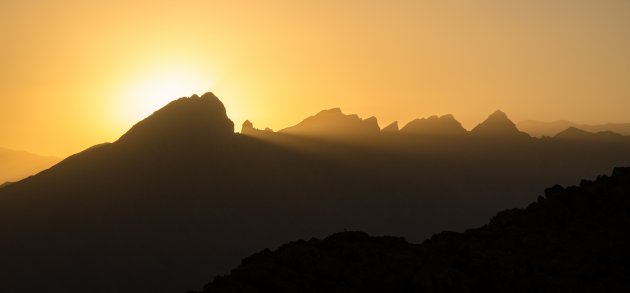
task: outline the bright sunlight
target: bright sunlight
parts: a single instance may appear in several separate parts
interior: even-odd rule
[[[146,117],[175,99],[196,94],[200,95],[213,89],[214,81],[197,71],[185,69],[166,68],[158,71],[153,71],[134,80],[130,84],[121,94],[122,100],[121,115],[120,119],[125,123],[136,122]]]

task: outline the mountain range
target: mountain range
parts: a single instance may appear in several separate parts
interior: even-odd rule
[[[223,105],[212,93],[175,100],[136,124],[116,142],[101,144],[69,157],[39,174],[0,188],[0,264],[0,291],[13,292],[178,292],[203,286],[210,276],[224,274],[237,265],[239,259],[264,247],[276,247],[291,239],[322,237],[336,231],[358,230],[377,235],[401,235],[414,242],[419,242],[442,230],[459,231],[482,224],[499,210],[527,205],[546,185],[571,183],[585,177],[593,177],[617,166],[630,164],[630,144],[629,140],[571,140],[552,138],[532,138],[519,131],[504,113],[496,112],[472,131],[457,135],[414,134],[403,131],[381,131],[375,118],[363,119],[334,109],[322,112],[291,128],[276,132],[256,129],[251,122],[244,123],[241,133],[236,133]],[[426,118],[443,122],[454,129],[453,118]]]
[[[529,133],[520,129],[535,129],[532,133],[538,134],[532,121],[527,121],[517,125],[508,118],[507,114],[499,110],[494,112],[470,131],[467,131],[453,115],[433,116],[426,118],[415,119],[399,129],[397,120],[380,130],[376,117],[370,117],[364,120],[355,114],[349,115],[343,113],[340,108],[332,108],[318,113],[293,126],[281,130],[276,133],[332,139],[349,140],[371,138],[383,133],[397,133],[415,136],[460,137],[468,136],[475,137],[506,139],[526,139],[532,137]],[[625,136],[609,130],[600,130],[593,132],[582,129],[580,125],[567,123],[565,128],[560,128],[552,135],[554,138],[575,140],[620,139],[630,139],[630,136]],[[241,127],[241,133],[252,136],[267,137],[273,136],[273,131],[267,127],[264,131],[254,128],[253,123],[248,120]],[[595,127],[585,127],[589,129],[605,129],[614,124],[607,124]],[[611,128],[623,130],[623,125],[620,124]]]

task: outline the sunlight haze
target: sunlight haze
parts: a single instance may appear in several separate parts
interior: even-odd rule
[[[376,115],[382,128],[396,119],[401,126],[414,119],[434,115],[453,114],[468,130],[499,108],[515,122],[528,119],[547,121],[565,119],[580,123],[630,122],[630,1],[592,1],[580,0],[537,1],[238,1],[20,1],[0,1],[0,36],[3,41],[0,53],[0,146],[47,155],[66,156],[98,143],[115,140],[137,122],[173,99],[211,91],[224,103],[237,131],[244,120],[249,119],[258,128],[282,129],[324,109],[339,107],[346,113],[355,113],[364,118]]]

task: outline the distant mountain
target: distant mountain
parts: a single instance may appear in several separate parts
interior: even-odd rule
[[[253,124],[244,123],[242,131],[255,130],[256,135],[236,133],[223,105],[215,95],[207,93],[173,101],[134,126],[117,141],[95,146],[72,156],[33,177],[0,188],[0,292],[179,292],[204,285],[210,276],[227,273],[241,258],[263,247],[276,247],[288,240],[309,237],[323,237],[332,231],[359,230],[379,235],[400,235],[417,243],[442,230],[459,231],[483,223],[499,210],[526,205],[537,191],[555,182],[563,184],[604,172],[617,165],[630,165],[630,141],[575,141],[527,138],[510,140],[468,135],[449,138],[393,133],[383,135],[374,119],[364,119],[335,110],[315,116],[300,126],[311,135],[256,130]],[[328,139],[362,137],[355,141]]]
[[[610,131],[616,133],[626,136],[630,136],[630,123],[609,123],[596,125],[580,124],[564,120],[560,120],[552,122],[545,122],[530,120],[518,122],[517,127],[521,130],[528,133],[533,136],[539,137],[543,136],[547,136],[551,137],[568,128],[572,127],[594,133],[606,131]]]
[[[630,137],[625,136],[609,131],[605,131],[594,133],[575,128],[576,127],[570,127],[565,130],[560,132],[554,136],[555,139],[562,140],[585,141],[603,140],[605,141],[626,140],[630,140]]]
[[[361,232],[345,232],[334,234],[322,240],[315,238],[288,243],[273,251],[266,249],[247,258],[227,276],[219,276],[204,287],[204,293],[239,292],[485,292],[625,292],[630,290],[629,274],[630,242],[630,168],[615,168],[611,177],[601,176],[594,181],[583,180],[579,187],[564,188],[555,186],[546,190],[545,195],[524,209],[506,210],[497,214],[487,225],[461,233],[443,232],[435,235],[421,245],[409,244],[404,238],[390,237],[373,237]]]
[[[23,151],[18,151],[2,148],[0,148],[0,183],[18,181],[48,168],[62,160],[60,158],[49,156],[43,156],[30,153]]]
[[[498,110],[492,114],[483,122],[479,124],[471,130],[471,134],[478,137],[499,137],[528,138],[529,135],[519,130],[516,126],[507,116],[504,112]]]
[[[356,136],[377,135],[380,131],[376,117],[371,117],[364,119],[359,118],[358,115],[346,115],[338,108],[332,109],[324,110],[313,116],[307,118],[301,122],[294,126],[280,130],[279,133],[316,136],[336,136],[340,135],[345,136]]]
[[[416,119],[410,122],[400,130],[403,133],[409,133],[426,135],[445,136],[458,136],[465,135],[467,132],[457,120],[450,114],[449,115],[437,116],[432,116],[428,118]]]

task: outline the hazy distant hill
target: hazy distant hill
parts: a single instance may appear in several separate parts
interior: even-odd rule
[[[52,166],[60,161],[62,159],[54,157],[37,155],[22,151],[18,151],[0,148],[0,183],[17,181],[37,173]]]
[[[630,137],[630,123],[611,123],[596,125],[579,124],[570,121],[562,120],[551,122],[544,122],[529,120],[518,122],[517,127],[521,130],[530,134],[530,135],[538,137],[547,136],[551,137],[568,128],[572,127],[594,133],[598,132],[609,131]]]
[[[483,224],[491,215],[502,209],[526,205],[540,189],[555,183],[564,184],[605,172],[618,165],[630,165],[630,143],[623,141],[576,141],[531,138],[514,130],[506,115],[491,116],[480,130],[490,135],[436,136],[412,135],[399,132],[381,133],[375,119],[364,119],[332,110],[306,120],[295,133],[256,130],[253,125],[243,125],[257,135],[236,134],[221,102],[211,92],[200,96],[177,99],[135,125],[116,142],[96,146],[68,158],[38,175],[0,188],[0,287],[7,292],[181,292],[190,288],[199,288],[213,275],[224,274],[237,265],[240,258],[264,247],[276,247],[287,240],[309,237],[322,237],[334,231],[360,230],[375,234],[401,235],[417,243],[442,230],[462,231],[469,227]],[[370,133],[355,141],[326,139],[331,136],[353,137],[355,133]],[[332,135],[300,135],[312,130],[316,134],[325,129]]]
[[[560,140],[585,141],[630,141],[630,136],[624,136],[620,134],[609,131],[603,131],[595,133],[590,132],[575,128],[576,127],[570,127],[565,130],[560,132],[554,136],[555,139]]]
[[[314,238],[290,242],[273,251],[266,249],[247,258],[227,276],[219,276],[204,287],[204,293],[241,292],[433,292],[625,292],[630,291],[630,249],[630,168],[615,168],[611,176],[600,176],[594,181],[583,180],[578,187],[563,188],[559,186],[547,189],[545,195],[524,209],[513,209],[500,212],[485,226],[462,233],[444,232],[435,235],[421,245],[409,244],[404,238],[390,237],[372,237],[360,232],[345,232],[334,234],[322,240]]]

